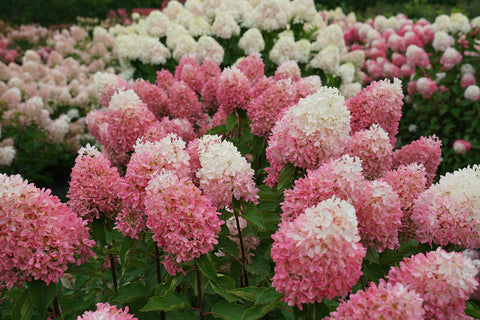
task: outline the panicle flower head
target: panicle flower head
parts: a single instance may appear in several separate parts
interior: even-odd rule
[[[467,100],[474,102],[480,100],[480,88],[478,85],[474,84],[475,85],[470,85],[465,89],[464,96]]]
[[[289,305],[302,309],[302,304],[320,302],[325,298],[332,299],[337,296],[344,296],[349,293],[362,274],[361,266],[366,250],[360,243],[357,227],[357,221],[354,207],[343,200],[333,197],[307,209],[294,220],[281,223],[279,229],[272,237],[274,241],[271,251],[271,256],[275,264],[275,274],[272,280],[272,285],[278,292],[286,294],[282,300]]]
[[[480,205],[480,195],[477,190],[480,186],[480,168],[477,164],[472,167],[467,167],[445,175],[440,178],[439,182],[433,185],[419,195],[415,202],[415,206],[411,217],[413,221],[417,226],[417,237],[419,241],[444,245],[451,243],[467,248],[472,248],[476,249],[480,248],[480,239],[478,235],[480,232],[480,213],[478,209]]]
[[[458,64],[462,61],[463,57],[461,53],[457,50],[455,48],[449,47],[451,48],[446,49],[442,56],[440,60],[440,62],[443,66],[444,70],[450,70],[452,69]]]
[[[347,151],[350,155],[359,157],[362,161],[363,173],[367,179],[372,180],[382,177],[387,171],[391,169],[392,161],[393,149],[386,131],[376,124],[374,124],[367,130],[357,131],[349,140],[346,147]]]
[[[68,205],[77,215],[89,221],[100,218],[101,215],[108,219],[114,218],[121,209],[120,199],[118,197],[118,189],[122,182],[116,167],[112,167],[110,161],[99,151],[94,147],[89,145],[80,149],[71,173],[71,178],[69,190],[67,196],[69,198]]]
[[[224,59],[224,48],[213,38],[209,36],[202,36],[198,41],[197,47],[195,51],[195,56],[197,60],[201,63],[206,60],[212,60],[218,65],[222,64]]]
[[[219,103],[217,99],[218,82],[219,76],[215,76],[217,77],[212,77],[206,81],[202,89],[201,95],[202,101],[202,110],[207,111],[216,111],[219,107]]]
[[[254,53],[249,55],[241,60],[236,67],[250,80],[251,85],[256,85],[257,81],[261,79],[265,76],[264,72],[265,66],[263,60],[259,54]]]
[[[281,117],[288,107],[298,102],[297,92],[290,79],[286,79],[273,82],[258,96],[251,101],[247,111],[247,115],[251,121],[250,125],[252,133],[259,136],[269,136],[270,132],[277,120],[281,118]]]
[[[461,80],[461,87],[464,89],[471,85],[476,85],[476,81],[475,74],[472,72],[466,72],[462,75]]]
[[[245,32],[239,40],[238,47],[244,51],[247,56],[253,53],[259,53],[264,50],[265,46],[265,42],[261,33],[257,28],[251,28]]]
[[[156,173],[147,185],[145,204],[147,219],[147,226],[153,233],[153,239],[167,254],[164,264],[169,273],[175,275],[180,269],[180,263],[192,260],[213,249],[214,245],[218,243],[217,234],[223,221],[219,219],[217,210],[208,197],[204,196],[191,180],[185,177],[181,178],[174,172],[163,172]]]
[[[196,92],[200,92],[203,86],[204,79],[201,71],[200,66],[195,58],[191,56],[183,56],[180,60],[178,64],[175,69],[175,78],[180,81],[184,81],[188,86]]]
[[[185,82],[181,81],[176,81],[169,89],[169,97],[171,102],[170,113],[169,115],[175,118],[186,118],[193,124],[197,123],[199,120],[203,119],[204,116],[201,105],[195,92]]]
[[[229,39],[233,36],[236,36],[240,34],[240,28],[238,24],[228,12],[224,11],[218,11],[212,24],[213,32],[218,38],[225,39]]]
[[[426,172],[425,168],[422,164],[414,163],[407,165],[400,165],[397,169],[389,171],[381,178],[378,180],[388,183],[399,196],[402,212],[403,210],[402,225],[399,234],[404,240],[412,239],[414,236],[416,227],[412,221],[411,216],[414,206],[414,202],[425,189],[427,179],[426,178]]]
[[[184,118],[175,118],[170,120],[169,117],[163,117],[160,121],[159,125],[165,136],[171,133],[175,134],[183,140],[183,141],[188,142],[196,138],[197,134],[194,129],[194,127],[191,122]]]
[[[429,137],[422,137],[399,149],[395,150],[393,157],[393,163],[392,168],[397,168],[401,165],[407,165],[416,162],[423,165],[425,167],[427,175],[427,181],[426,185],[427,187],[431,185],[435,177],[438,166],[440,162],[442,141],[436,136],[434,135]]]
[[[170,101],[167,94],[163,89],[158,86],[147,81],[142,79],[138,79],[132,86],[133,90],[146,105],[151,112],[155,115],[156,119],[160,119],[165,116],[169,114],[170,106]]]
[[[284,201],[282,204],[282,221],[290,221],[300,215],[307,208],[316,205],[320,202],[333,196],[353,203],[358,202],[364,187],[365,181],[362,171],[361,159],[345,155],[340,158],[328,162],[322,165],[317,170],[308,171],[307,175],[303,178],[296,180],[293,189],[288,189],[284,191]]]
[[[458,154],[464,155],[467,151],[471,149],[471,143],[468,141],[462,139],[458,139],[454,141],[453,146],[453,150]]]
[[[67,269],[69,263],[75,263],[79,265],[87,261],[89,257],[95,255],[91,249],[96,242],[89,239],[87,223],[79,217],[65,204],[61,202],[56,196],[52,196],[49,189],[39,189],[18,175],[9,176],[4,174],[0,174],[0,224],[0,248],[0,283],[5,283],[9,289],[14,286],[21,287],[25,281],[41,280],[48,284],[58,282]]]
[[[312,75],[314,76],[310,76],[302,78],[298,81],[295,84],[295,85],[297,92],[298,99],[307,97],[309,95],[313,94],[318,91],[321,87],[321,78],[317,75]]]
[[[424,319],[425,311],[422,306],[423,300],[420,294],[404,285],[400,283],[391,284],[380,278],[378,286],[372,281],[367,289],[358,291],[354,294],[350,295],[348,300],[341,303],[335,311],[331,312],[329,317],[324,320],[337,320],[344,319],[356,320],[373,319],[380,319],[385,318],[388,314],[388,319],[393,320],[419,320]]]
[[[242,199],[245,201],[257,202],[258,197],[256,194],[258,190],[253,179],[254,171],[251,166],[232,143],[228,141],[219,141],[217,137],[211,137],[205,134],[200,140],[197,149],[200,167],[196,173],[200,187],[205,195],[207,195],[218,207],[223,208],[230,204],[233,196],[238,200]]]
[[[427,52],[422,48],[412,44],[412,45],[408,46],[406,53],[407,62],[412,68],[417,67],[424,69],[430,66],[430,61]]]
[[[290,163],[297,167],[309,169],[314,169],[325,162],[342,154],[350,131],[350,114],[344,103],[344,99],[336,88],[322,87],[315,93],[299,100],[298,104],[289,108],[283,117],[273,127],[266,154],[271,166],[267,169],[268,175],[266,183],[273,185],[277,181],[279,172],[285,164]]]
[[[366,182],[361,193],[360,200],[354,203],[358,221],[358,227],[361,238],[361,243],[366,247],[372,247],[381,252],[388,248],[393,250],[399,247],[399,243],[398,236],[403,214],[401,210],[401,202],[398,195],[388,183],[376,180]]]
[[[479,284],[475,278],[477,270],[470,258],[464,257],[460,252],[447,252],[440,247],[435,251],[430,251],[425,254],[421,253],[401,261],[399,267],[392,267],[387,276],[389,283],[395,284],[400,283],[409,289],[418,292],[424,301],[423,304],[426,319],[465,319],[465,304],[471,294]]]
[[[324,71],[329,74],[335,75],[340,64],[340,52],[337,46],[333,45],[329,45],[321,50],[310,62],[310,63],[313,68],[320,69]]]
[[[249,79],[236,67],[224,69],[219,79],[216,97],[221,106],[224,108],[226,113],[230,114],[237,108],[242,109],[246,109],[252,97],[252,90]]]
[[[290,60],[281,64],[276,70],[274,76],[275,80],[287,79],[291,79],[293,83],[294,82],[299,81],[301,78],[301,71],[296,61]]]
[[[376,123],[388,133],[391,145],[394,146],[396,142],[396,135],[398,131],[399,122],[402,115],[403,98],[404,97],[400,79],[394,79],[393,83],[388,80],[375,81],[365,88],[355,97],[346,100],[346,104],[351,116],[351,124],[352,134],[363,129],[368,129],[372,124]]]
[[[94,76],[94,82],[97,93],[99,97],[100,102],[103,106],[108,107],[111,99],[114,94],[118,91],[124,91],[129,89],[130,85],[123,79],[119,76],[114,74],[108,73],[97,72]]]
[[[270,50],[269,55],[270,60],[276,64],[279,65],[287,61],[293,60],[296,61],[299,57],[295,41],[294,35],[292,31],[285,31],[280,34],[278,39],[275,43],[272,49]]]
[[[424,98],[427,99],[431,98],[434,93],[437,92],[438,88],[437,84],[430,78],[428,77],[421,77],[416,81],[415,86],[416,91]]]
[[[116,218],[116,228],[125,235],[133,238],[137,238],[139,233],[144,230],[144,208],[145,190],[154,173],[163,169],[173,171],[180,177],[186,177],[190,175],[189,156],[185,150],[185,142],[174,134],[168,134],[165,138],[154,142],[138,140],[134,148],[134,152],[128,164],[124,180],[123,188],[119,191],[119,195],[122,199],[124,205],[122,210]]]
[[[290,1],[286,0],[263,0],[256,6],[248,16],[254,26],[258,28],[269,32],[283,28],[289,23],[292,16],[292,10]]]
[[[447,32],[443,31],[437,31],[435,34],[432,44],[433,48],[438,51],[444,51],[451,47],[455,45],[455,40],[453,36],[449,35]]]
[[[128,306],[123,310],[111,305],[107,303],[96,303],[97,309],[96,311],[85,311],[82,315],[77,317],[77,320],[139,320],[133,315],[128,313],[129,309]]]

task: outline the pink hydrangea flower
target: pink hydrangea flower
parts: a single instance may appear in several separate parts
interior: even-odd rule
[[[237,108],[246,110],[252,97],[252,90],[249,79],[236,67],[224,69],[219,79],[217,91],[217,99],[221,106],[225,109],[225,113],[230,114]]]
[[[145,204],[147,219],[147,226],[153,233],[153,239],[167,254],[166,259],[163,263],[169,273],[174,275],[181,270],[180,263],[190,261],[212,250],[214,245],[218,243],[217,235],[223,222],[219,218],[215,207],[208,197],[202,195],[200,190],[187,177],[180,178],[173,172],[162,172],[155,175],[147,185]]]
[[[91,110],[86,116],[86,122],[89,133],[103,146],[107,145],[108,141],[108,110]]]
[[[153,142],[138,140],[135,146],[135,150],[128,164],[124,180],[123,188],[118,192],[123,201],[123,208],[116,218],[116,228],[125,235],[134,238],[138,238],[138,234],[143,231],[145,227],[144,216],[144,209],[145,189],[153,174],[163,169],[173,171],[181,177],[186,177],[190,176],[190,167],[189,163],[190,157],[185,150],[185,142],[174,134],[170,134],[159,141]]]
[[[453,150],[458,154],[464,155],[467,151],[471,149],[471,145],[472,146],[470,142],[462,139],[458,139],[454,141],[453,146]]]
[[[314,76],[309,76],[301,79],[295,83],[295,85],[297,92],[298,99],[307,97],[309,95],[313,94],[319,90],[321,86],[321,78],[316,75],[312,75]]]
[[[276,68],[274,76],[275,80],[287,79],[291,79],[293,81],[291,82],[296,82],[300,80],[301,78],[301,71],[296,61],[292,60],[291,60],[284,62]]]
[[[201,103],[200,103],[196,94],[185,82],[181,81],[177,81],[169,88],[168,92],[171,103],[170,112],[170,116],[177,118],[185,118],[189,120],[192,124],[195,124],[202,120],[206,116],[203,112]]]
[[[188,86],[196,92],[199,93],[202,89],[205,82],[200,66],[195,58],[191,56],[185,55],[180,60],[178,64],[175,69],[175,77],[177,80],[185,82]]]
[[[0,174],[0,226],[0,283],[4,283],[9,290],[12,286],[22,287],[25,281],[41,280],[48,284],[58,282],[67,269],[69,263],[81,264],[89,260],[89,256],[96,256],[91,249],[96,242],[89,239],[87,221],[81,219],[65,204],[61,202],[56,196],[52,196],[50,190],[39,189],[18,175],[9,176],[4,174]]]
[[[100,216],[110,219],[114,218],[121,209],[121,203],[118,197],[118,188],[122,182],[116,167],[112,167],[110,161],[100,152],[94,147],[87,145],[88,146],[80,149],[71,173],[71,178],[69,190],[67,196],[69,198],[68,205],[77,215],[89,221],[100,218]]]
[[[244,58],[238,63],[237,68],[247,77],[250,82],[252,86],[256,84],[257,81],[261,79],[265,76],[264,72],[265,66],[262,58],[259,53],[254,53]]]
[[[275,274],[272,280],[272,286],[279,292],[286,295],[281,299],[291,306],[295,305],[302,310],[302,304],[320,302],[325,298],[332,299],[337,296],[346,296],[362,275],[361,266],[366,251],[359,241],[355,209],[347,202],[334,197],[307,209],[293,221],[286,221],[280,224],[278,231],[272,235],[274,241],[271,251],[271,256],[275,264]]]
[[[168,116],[170,111],[170,100],[168,97],[167,93],[158,86],[147,81],[142,79],[138,79],[132,86],[133,90],[146,105],[148,108],[155,116],[158,120],[162,119],[164,116]]]
[[[389,283],[395,284],[400,283],[409,289],[414,290],[419,293],[424,301],[423,305],[426,319],[465,319],[465,303],[478,285],[478,283],[475,279],[477,272],[472,260],[457,252],[447,252],[440,247],[435,251],[428,252],[425,254],[421,253],[401,261],[399,267],[392,267],[387,276]]]
[[[393,163],[392,168],[397,168],[401,165],[407,165],[415,162],[423,164],[426,170],[427,176],[427,180],[426,187],[430,186],[435,178],[436,172],[440,162],[442,141],[436,136],[435,135],[428,137],[422,137],[399,149],[395,150],[393,157]]]
[[[188,142],[196,138],[197,134],[195,131],[194,127],[191,122],[184,118],[183,119],[179,118],[170,119],[169,117],[163,117],[160,121],[159,126],[163,134],[161,135],[157,132],[157,136],[166,136],[171,133],[175,134],[180,137],[183,141]]]
[[[427,179],[425,167],[422,164],[412,163],[408,165],[400,165],[397,169],[389,171],[381,178],[378,180],[388,183],[399,196],[402,212],[403,210],[402,222],[402,226],[400,227],[399,236],[405,240],[412,239],[415,235],[415,231],[416,227],[411,219],[411,215],[413,212],[414,202],[425,189]]]
[[[282,208],[282,221],[290,221],[294,219],[303,212],[307,208],[316,205],[320,202],[333,196],[351,202],[349,203],[358,202],[363,192],[365,181],[362,171],[361,160],[347,155],[342,157],[328,162],[322,165],[317,170],[308,171],[307,175],[303,178],[296,180],[293,189],[288,189],[284,191],[284,202],[281,204]]]
[[[404,97],[400,79],[394,79],[393,83],[388,80],[384,80],[373,82],[354,97],[346,100],[346,104],[351,116],[351,127],[352,133],[369,128],[372,124],[376,123],[388,133],[391,145],[395,146],[399,123],[402,113],[403,99]]]
[[[440,245],[455,244],[465,248],[480,248],[480,239],[478,235],[480,231],[480,214],[478,207],[480,204],[480,196],[477,190],[480,185],[480,168],[477,164],[473,166],[461,169],[441,177],[439,181],[426,190],[416,199],[413,213],[411,217],[417,227],[416,234],[419,241],[423,243],[435,243]]]
[[[103,106],[108,107],[111,99],[114,94],[118,91],[125,91],[131,88],[130,86],[124,79],[117,75],[108,73],[99,73],[101,72],[95,74],[94,79],[95,86],[100,102]]]
[[[415,89],[424,99],[428,99],[431,98],[434,93],[438,91],[438,87],[437,85],[431,78],[427,77],[421,77],[416,81],[415,85]]]
[[[203,87],[201,92],[202,102],[202,110],[207,111],[216,111],[219,107],[220,104],[217,99],[217,95],[219,76],[215,76],[217,77],[212,77],[206,81]]]
[[[265,182],[270,185],[274,185],[282,168],[285,164],[290,163],[297,167],[308,169],[314,169],[325,162],[342,154],[350,131],[350,114],[345,105],[343,97],[336,88],[322,87],[316,93],[299,100],[298,104],[289,108],[281,120],[277,121],[272,130],[272,134],[269,140],[266,155],[271,167],[267,168],[268,176]]]
[[[423,300],[420,294],[404,285],[400,283],[391,284],[380,278],[378,286],[373,282],[370,283],[368,288],[364,291],[360,290],[349,296],[348,300],[341,302],[335,311],[331,312],[329,317],[324,320],[336,320],[344,319],[357,320],[374,319],[405,320],[420,320],[424,319],[425,311],[422,306]]]
[[[198,179],[199,185],[204,194],[210,198],[214,204],[221,208],[230,205],[233,197],[238,200],[243,199],[244,201],[257,202],[259,197],[255,194],[259,191],[255,186],[255,182],[253,178],[254,172],[250,164],[239,152],[233,143],[226,141],[221,141],[218,136],[206,135],[199,139],[197,150],[191,149],[190,150],[197,153],[200,166],[195,174]]]
[[[129,309],[128,306],[123,310],[111,305],[107,303],[96,303],[97,309],[96,311],[85,311],[82,315],[77,317],[77,320],[135,320],[139,320],[133,315],[128,313]]]
[[[387,133],[381,127],[374,123],[368,130],[357,131],[350,139],[347,143],[346,152],[352,156],[358,156],[362,161],[362,166],[364,175],[367,179],[372,180],[382,177],[387,171],[391,169],[392,162],[393,148],[391,144]]]
[[[476,85],[476,81],[475,74],[471,72],[467,72],[463,74],[461,78],[461,87],[464,89],[471,85]]]
[[[298,102],[297,92],[291,81],[286,79],[273,82],[271,84],[265,91],[250,102],[247,112],[248,117],[251,121],[250,125],[252,133],[259,136],[269,136],[270,132],[277,120],[281,118],[286,111],[285,109]]]
[[[461,53],[454,48],[450,47],[451,48],[446,49],[442,56],[440,60],[440,62],[443,66],[444,71],[445,70],[450,70],[454,68],[455,66],[461,62],[463,57]]]
[[[412,45],[408,46],[406,53],[407,63],[413,68],[418,67],[424,69],[430,66],[430,62],[428,54],[427,54],[423,48],[412,44]]]
[[[361,243],[366,247],[374,247],[379,253],[387,249],[396,249],[399,245],[398,236],[403,214],[401,210],[401,203],[398,195],[388,183],[380,181],[367,181],[365,184],[359,199],[353,203],[357,215],[359,232],[361,239]]]
[[[174,79],[176,78],[167,69],[163,69],[159,71],[157,71],[157,84],[160,88],[166,92],[168,92],[169,88],[175,83],[179,80]]]

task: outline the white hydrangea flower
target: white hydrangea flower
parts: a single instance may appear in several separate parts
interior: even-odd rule
[[[251,4],[246,0],[223,0],[220,6],[217,8],[217,12],[224,11],[229,13],[233,18],[238,23],[246,21],[251,14],[252,8]]]
[[[340,53],[338,47],[334,45],[330,45],[325,48],[316,55],[310,62],[311,66],[314,68],[321,69],[330,74],[337,74],[337,69],[340,63]]]
[[[289,0],[263,0],[259,5],[254,8],[248,17],[248,20],[252,22],[252,25],[258,28],[269,32],[280,29],[285,28],[290,21],[292,16],[292,11],[291,4]]]
[[[177,42],[173,51],[173,58],[178,61],[185,55],[195,56],[195,53],[197,49],[197,45],[198,45],[194,38],[190,35],[188,34],[184,34],[179,37]]]
[[[336,45],[341,53],[345,48],[345,42],[342,27],[338,24],[332,24],[327,27],[320,32],[317,36],[316,41],[312,45],[312,50],[316,51],[320,51],[325,48],[331,45]]]
[[[160,11],[156,10],[153,10],[149,15],[145,21],[145,26],[144,26],[150,36],[159,38],[165,36],[166,34],[167,28],[170,22],[169,18],[164,14]]]
[[[477,101],[480,100],[480,87],[477,85],[470,85],[465,89],[464,96],[467,100],[473,101]]]
[[[138,35],[132,34],[121,34],[116,37],[115,44],[119,58],[127,60],[134,60],[138,58],[140,53],[139,44],[137,40]]]
[[[450,20],[449,31],[452,35],[458,33],[465,34],[469,32],[471,28],[470,25],[468,17],[461,13],[456,12],[458,13],[452,13],[450,16]]]
[[[351,83],[341,84],[339,89],[341,93],[346,99],[354,97],[362,90],[362,86],[361,83],[357,82],[353,82]]]
[[[239,35],[240,31],[240,27],[229,13],[225,11],[219,11],[216,16],[212,26],[214,34],[218,37],[224,39],[229,39],[233,36]]]
[[[449,16],[445,14],[440,14],[442,15],[437,16],[433,25],[436,31],[443,31],[448,32],[450,28],[451,21]]]
[[[204,13],[208,19],[213,20],[215,17],[221,4],[222,4],[223,0],[204,0],[202,1],[203,11]]]
[[[475,68],[470,64],[466,63],[461,66],[461,71],[462,75],[468,73],[475,74]]]
[[[148,36],[140,36],[138,39],[140,51],[139,58],[140,61],[146,64],[152,64],[156,65],[161,64],[165,64],[167,59],[171,57],[170,51],[160,42],[155,38]]]
[[[214,61],[218,66],[223,62],[224,56],[224,50],[222,46],[213,38],[209,36],[202,36],[198,41],[197,47],[195,52],[195,56],[198,62],[201,63],[207,59]]]
[[[309,40],[307,39],[301,39],[297,41],[296,41],[297,61],[301,63],[306,63],[310,60],[311,44]]]
[[[341,61],[344,62],[349,62],[353,63],[356,68],[362,68],[365,60],[365,54],[364,50],[354,50],[342,55],[341,57]]]
[[[339,66],[337,70],[337,75],[341,77],[343,85],[344,84],[348,84],[353,82],[355,77],[355,66],[351,63],[347,62]]]
[[[282,64],[284,62],[291,60],[298,61],[298,54],[295,41],[294,36],[292,31],[285,31],[279,35],[279,39],[278,39],[269,53],[270,60],[278,65]]]
[[[201,17],[194,17],[194,18],[190,20],[188,27],[189,34],[193,36],[193,37],[197,37],[205,35],[211,35],[212,33],[212,26],[206,21]]]
[[[186,28],[177,23],[173,22],[171,22],[168,26],[166,33],[166,43],[167,47],[173,50],[175,49],[176,45],[179,40],[183,35],[187,35],[189,34]]]
[[[251,28],[246,31],[240,39],[238,43],[239,48],[245,52],[245,55],[249,55],[253,53],[259,53],[265,49],[265,43],[263,37],[260,31],[256,28]]]
[[[293,0],[291,4],[293,20],[294,23],[303,23],[312,21],[314,17],[317,12],[314,0]]]
[[[168,16],[168,18],[173,21],[181,10],[185,10],[182,4],[179,2],[175,0],[171,0],[173,1],[168,1],[167,6],[163,9],[163,13]]]
[[[189,11],[182,7],[177,13],[176,17],[172,20],[175,22],[181,25],[186,28],[188,28],[189,25],[191,20],[193,20],[195,16]]]
[[[471,20],[471,24],[472,28],[480,28],[480,16],[478,16]]]
[[[433,48],[438,51],[444,51],[455,44],[455,39],[445,31],[437,31],[435,34],[434,39],[432,43]]]
[[[10,166],[12,163],[16,155],[16,149],[12,146],[2,146],[4,147],[0,147],[0,166]]]
[[[50,123],[47,128],[49,134],[49,138],[55,143],[56,143],[60,144],[64,142],[65,137],[69,130],[70,119],[66,114],[62,114],[61,116],[51,122]]]

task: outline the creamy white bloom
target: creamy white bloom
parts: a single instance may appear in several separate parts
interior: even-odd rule
[[[310,60],[311,44],[309,40],[307,39],[301,39],[297,41],[296,41],[297,61],[302,63],[306,63]]]
[[[445,31],[437,31],[435,34],[434,39],[432,43],[433,48],[438,51],[444,51],[455,44],[455,39]]]
[[[239,35],[240,31],[240,27],[229,13],[225,11],[219,11],[216,16],[212,26],[214,34],[218,37],[224,39],[228,39],[235,35]]]
[[[64,142],[65,137],[69,130],[70,119],[66,114],[62,114],[59,118],[56,119],[51,122],[50,123],[47,128],[49,134],[49,138],[55,143],[59,144]]]
[[[206,20],[201,17],[195,17],[189,21],[188,28],[189,34],[193,36],[194,37],[198,37],[204,35],[211,35],[212,33],[212,27]]]
[[[234,18],[237,23],[243,23],[248,20],[251,14],[252,7],[248,1],[244,0],[223,0],[221,4],[217,9],[217,12],[223,11],[227,12]]]
[[[480,28],[480,16],[478,16],[471,20],[471,24],[472,28]]]
[[[121,34],[116,37],[115,46],[116,46],[118,57],[127,60],[134,60],[138,58],[140,53],[139,43],[137,42],[138,35],[133,34],[129,34],[125,35]]]
[[[247,17],[246,21],[251,21],[251,25],[265,31],[272,31],[280,29],[285,28],[290,21],[292,16],[292,11],[291,4],[289,0],[263,0],[259,5],[255,7]]]
[[[311,66],[314,68],[321,69],[328,73],[333,74],[337,74],[337,69],[340,63],[340,53],[338,47],[334,45],[330,45],[325,48],[316,55],[310,62]]]
[[[209,36],[202,36],[198,41],[195,53],[196,60],[201,63],[207,59],[214,61],[218,66],[223,62],[224,54],[224,50],[222,46],[213,38]]]
[[[341,61],[344,62],[349,62],[353,63],[356,68],[362,68],[365,60],[365,54],[364,50],[355,50],[344,54],[341,57]]]
[[[317,36],[316,41],[312,43],[312,50],[316,51],[320,51],[327,47],[331,45],[336,45],[341,53],[345,48],[345,44],[343,32],[342,28],[337,24],[332,24],[327,27],[320,32]]]
[[[245,55],[249,55],[253,53],[259,53],[265,49],[265,43],[263,37],[260,31],[256,28],[251,28],[246,31],[240,39],[238,43],[239,48],[245,52]]]
[[[138,57],[140,61],[146,64],[154,64],[156,65],[161,64],[165,64],[167,59],[171,57],[170,51],[160,42],[155,38],[148,36],[141,36],[138,38],[140,53]]]
[[[470,85],[465,89],[464,96],[467,100],[473,101],[477,101],[480,100],[480,87],[477,85]]]
[[[0,147],[0,166],[10,166],[12,163],[16,155],[16,149],[12,146],[2,146],[4,147]]]
[[[468,17],[461,13],[456,12],[458,13],[452,13],[450,16],[450,20],[449,31],[452,35],[458,33],[465,34],[469,32],[471,28],[470,25]]]
[[[204,13],[208,19],[213,20],[215,17],[221,4],[222,4],[223,0],[204,0],[202,1],[203,11]]]
[[[436,31],[443,31],[447,32],[449,31],[451,22],[450,23],[450,18],[449,16],[445,14],[440,14],[442,15],[437,16],[433,25]]]
[[[174,22],[171,22],[168,26],[166,33],[166,43],[167,47],[173,50],[175,49],[176,45],[180,38],[184,35],[189,35],[187,29],[179,24]]]
[[[308,22],[312,21],[314,17],[317,12],[314,0],[293,0],[291,4],[293,21],[295,23],[301,23]]]
[[[161,11],[155,10],[150,13],[145,22],[145,28],[150,36],[159,38],[165,36],[170,19],[164,14]]]
[[[173,58],[178,61],[185,55],[195,56],[198,44],[192,36],[188,34],[184,34],[179,37],[177,42],[173,51]]]
[[[345,63],[341,65],[340,65],[337,70],[337,75],[341,77],[343,85],[344,84],[353,83],[355,76],[355,66],[351,63]]]
[[[280,34],[278,39],[269,53],[270,60],[278,65],[282,64],[284,62],[291,60],[297,61],[298,55],[294,35],[292,31],[285,31]]]
[[[346,99],[356,96],[362,90],[362,86],[361,83],[357,82],[353,82],[351,83],[341,84],[339,89],[341,93]]]

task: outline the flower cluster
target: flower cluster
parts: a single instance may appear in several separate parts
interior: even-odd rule
[[[105,320],[139,320],[132,315],[128,313],[129,309],[127,305],[123,311],[121,308],[119,309],[115,306],[113,306],[108,303],[96,303],[97,311],[85,311],[82,315],[77,317],[77,320],[96,320],[100,319]]]

